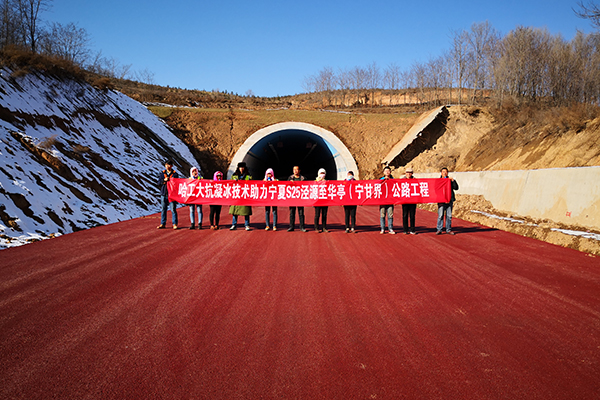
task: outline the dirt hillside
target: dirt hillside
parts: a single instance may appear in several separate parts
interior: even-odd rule
[[[345,113],[325,111],[291,110],[187,109],[177,109],[162,107],[150,107],[153,112],[164,119],[174,130],[175,134],[189,145],[205,173],[211,173],[218,169],[223,170],[227,168],[234,154],[249,136],[260,129],[276,123],[292,121],[314,124],[330,131],[337,135],[355,157],[362,179],[371,179],[379,176],[382,169],[380,162],[382,158],[395,143],[399,141],[418,117],[418,113]]]
[[[511,170],[592,166],[600,166],[600,120],[597,109],[574,108],[538,110],[526,109],[511,111],[468,106],[460,107],[448,107],[450,113],[446,125],[446,131],[431,149],[427,149],[409,163],[416,171],[429,172],[437,172],[442,165],[456,171]]]

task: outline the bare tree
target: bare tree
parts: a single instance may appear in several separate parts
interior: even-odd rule
[[[316,80],[317,86],[318,84],[319,91],[323,93],[326,105],[331,105],[332,101],[332,96],[334,91],[336,87],[336,77],[334,72],[331,67],[324,67],[317,75]]]
[[[356,66],[351,70],[349,72],[351,84],[351,88],[356,91],[356,102],[357,104],[361,102],[361,96],[366,87],[368,79],[368,75],[366,70],[364,68]]]
[[[51,54],[55,55],[79,65],[82,65],[88,61],[90,54],[89,45],[90,39],[86,30],[78,27],[73,23],[69,23],[64,25],[60,23],[52,23],[44,42],[46,42],[45,51]]]
[[[122,65],[119,62],[119,61],[112,57],[108,58],[104,57],[101,51],[97,53],[91,58],[91,62],[86,68],[91,72],[106,76],[112,78],[120,79],[124,79],[128,77],[132,64]]]
[[[303,78],[302,85],[303,88],[306,93],[311,93],[316,91],[316,80],[314,75],[308,75]]]
[[[145,83],[151,85],[155,84],[155,74],[147,68],[144,69],[140,71],[136,71],[134,75],[135,79],[139,82]]]
[[[426,78],[425,82],[427,87],[431,90],[427,91],[430,95],[429,101],[433,102],[434,105],[437,106],[441,105],[442,100],[441,98],[442,94],[442,90],[444,86],[445,81],[444,77],[445,71],[444,69],[445,61],[442,56],[429,61],[425,66],[426,70]]]
[[[371,91],[371,106],[375,106],[375,95],[376,91],[381,85],[382,76],[381,75],[380,69],[376,62],[373,62],[367,66],[366,71],[366,81],[367,79],[366,85]]]
[[[464,87],[468,77],[469,54],[468,53],[468,33],[464,31],[455,31],[452,40],[453,40],[451,53],[453,61],[454,79],[458,87],[458,103],[462,104],[462,90]]]
[[[19,22],[20,19],[17,5],[15,0],[0,0],[0,48],[4,48],[7,46],[19,44],[19,43],[23,36],[21,24]]]
[[[468,59],[470,61],[467,66],[469,70],[468,76],[470,80],[472,91],[472,95],[471,102],[474,103],[477,95],[488,85],[491,56],[493,54],[499,40],[499,36],[497,32],[487,20],[486,22],[478,24],[473,24],[469,33],[466,37],[467,39],[469,56]]]
[[[345,69],[339,69],[337,76],[337,86],[340,90],[341,96],[341,104],[346,107],[346,97],[352,86],[352,79],[349,71]]]
[[[412,71],[408,70],[410,71],[402,71],[401,74],[401,85],[404,89],[404,104],[407,104],[407,100],[411,98],[407,99],[407,96],[410,88],[415,86],[414,82],[413,77]]]
[[[383,79],[384,87],[390,91],[389,98],[389,105],[392,105],[392,99],[395,92],[399,89],[401,77],[401,69],[396,63],[392,63],[385,69]]]
[[[600,30],[600,6],[590,1],[586,3],[580,1],[576,4],[578,4],[580,10],[574,10],[577,16],[585,19],[589,19],[596,28]]]
[[[420,105],[426,102],[426,98],[425,89],[427,85],[427,69],[425,64],[416,62],[411,66],[411,79],[417,91],[417,99]]]
[[[23,27],[24,43],[28,45],[31,51],[35,53],[37,50],[37,42],[40,34],[39,21],[40,12],[47,11],[50,7],[51,0],[17,0],[17,6],[19,13],[21,23]]]

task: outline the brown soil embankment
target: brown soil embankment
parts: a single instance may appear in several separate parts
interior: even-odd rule
[[[418,172],[435,172],[445,165],[452,171],[519,170],[592,166],[600,166],[600,110],[596,107],[584,107],[535,109],[529,108],[516,109],[512,108],[493,109],[470,106],[457,107],[453,106],[448,108],[450,112],[446,125],[446,131],[431,149],[426,149],[409,163]]]
[[[313,124],[331,131],[345,144],[356,160],[361,179],[371,179],[379,176],[382,169],[380,161],[393,145],[400,140],[417,118],[418,113],[345,113],[324,111],[284,110],[194,109],[173,109],[161,107],[149,107],[153,112],[164,119],[181,139],[190,147],[194,155],[198,159],[205,174],[211,174],[216,170],[226,170],[235,153],[249,136],[260,129],[276,123],[293,121]]]

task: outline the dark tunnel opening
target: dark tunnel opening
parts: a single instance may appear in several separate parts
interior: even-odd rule
[[[292,174],[293,166],[300,165],[301,173],[307,180],[315,180],[319,168],[325,168],[328,179],[337,179],[337,169],[333,154],[325,140],[319,136],[308,131],[293,129],[287,129],[272,133],[254,144],[242,160],[248,165],[250,173],[255,180],[263,180],[266,169],[271,168],[275,171],[275,177],[280,180],[285,180]]]

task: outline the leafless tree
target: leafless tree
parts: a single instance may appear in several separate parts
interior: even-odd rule
[[[351,87],[356,93],[356,102],[357,104],[361,102],[361,96],[366,88],[368,80],[368,75],[367,70],[361,67],[357,66],[350,70],[349,72]]]
[[[468,67],[469,63],[468,44],[468,32],[464,31],[457,31],[453,33],[452,42],[452,47],[451,51],[453,63],[453,76],[458,88],[458,103],[462,104],[462,91],[468,79]]]
[[[433,103],[436,106],[441,106],[443,90],[445,83],[445,61],[441,56],[431,60],[424,65],[426,69],[426,79],[425,81],[426,85],[429,89],[428,93],[430,94],[429,101]]]
[[[135,79],[139,82],[145,83],[151,85],[155,84],[155,74],[147,68],[144,69],[140,71],[136,71],[134,74]]]
[[[341,96],[341,105],[346,106],[346,97],[348,93],[352,87],[352,79],[349,71],[345,69],[340,69],[337,74],[337,86],[340,90]]]
[[[487,20],[486,22],[472,25],[470,32],[466,35],[468,46],[467,48],[469,53],[467,67],[469,71],[468,76],[470,80],[470,86],[472,89],[472,97],[471,102],[474,103],[478,93],[480,94],[485,87],[489,87],[488,81],[490,77],[490,63],[499,39],[499,35]]]
[[[400,77],[401,81],[401,85],[404,89],[404,104],[407,104],[409,100],[407,97],[410,88],[415,86],[413,78],[413,75],[410,70],[406,71],[402,71]]]
[[[411,65],[411,78],[417,91],[417,98],[420,105],[426,102],[426,97],[425,90],[427,86],[427,69],[425,63],[416,62]]]
[[[317,75],[317,82],[319,91],[323,93],[326,101],[326,105],[331,105],[332,101],[332,96],[334,91],[336,87],[336,77],[334,72],[331,67],[324,67]]]
[[[381,85],[382,77],[380,69],[376,62],[373,62],[367,66],[366,71],[366,88],[371,89],[371,106],[375,106],[375,97],[376,91]]]
[[[52,23],[48,32],[44,38],[43,43],[45,52],[55,55],[79,65],[82,65],[88,61],[90,54],[89,45],[90,39],[86,30],[77,26],[73,23],[69,23],[65,25],[58,23]]]
[[[18,8],[15,0],[0,0],[0,48],[3,48],[7,46],[19,44],[23,36],[22,27],[20,21]]]
[[[40,13],[46,11],[50,8],[51,0],[16,0],[17,8],[19,12],[20,20],[23,27],[24,43],[29,47],[32,52],[37,52],[38,38],[40,34],[40,30],[39,26],[40,20]]]
[[[128,77],[132,66],[131,64],[123,65],[120,64],[119,61],[112,57],[108,58],[103,56],[101,50],[91,58],[91,63],[87,65],[87,69],[92,72],[112,78],[120,79],[124,79]]]
[[[389,104],[392,105],[392,100],[393,96],[400,86],[401,74],[401,68],[395,63],[391,63],[393,64],[388,65],[384,72],[383,79],[384,87],[389,90]]]
[[[580,10],[575,10],[576,15],[580,17],[585,19],[589,19],[596,28],[600,30],[600,6],[591,1],[586,2],[580,1],[576,4],[578,4]]]

